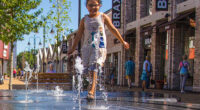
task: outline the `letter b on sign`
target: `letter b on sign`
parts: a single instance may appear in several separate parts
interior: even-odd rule
[[[156,0],[156,10],[159,11],[167,11],[168,9],[168,0]]]

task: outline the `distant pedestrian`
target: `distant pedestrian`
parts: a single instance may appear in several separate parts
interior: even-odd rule
[[[17,79],[19,79],[21,74],[21,69],[19,68],[17,72]]]
[[[17,73],[16,68],[15,70],[14,68],[13,73],[14,78],[15,78]]]
[[[114,63],[110,63],[110,72],[109,70],[110,74],[110,82],[112,88],[114,85],[114,78],[115,72],[115,68],[113,64]]]
[[[20,79],[23,79],[24,73],[22,69],[21,72]]]
[[[53,67],[54,67],[53,64],[50,64],[50,65],[49,69],[47,73],[56,73],[56,72]]]
[[[149,60],[150,60],[150,57],[148,56],[146,56],[146,59],[143,64],[143,71],[141,76],[142,84],[142,90],[145,91],[143,90],[149,87],[150,79],[152,68],[151,64]]]
[[[179,68],[178,69],[180,72],[180,85],[181,93],[184,93],[185,82],[186,82],[189,72],[189,64],[187,60],[187,55],[185,55],[184,54],[183,59],[179,64]]]
[[[131,56],[129,59],[125,64],[126,74],[126,78],[128,82],[128,87],[131,88],[131,85],[132,81],[131,80],[134,75],[135,67],[135,63],[133,62]]]

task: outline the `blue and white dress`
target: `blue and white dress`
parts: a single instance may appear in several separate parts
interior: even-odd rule
[[[84,34],[83,38],[84,38],[83,42],[83,46],[81,50],[82,56],[83,64],[85,68],[90,68],[91,72],[92,71],[90,67],[95,64],[103,65],[103,64],[105,61],[107,52],[106,49],[106,38],[104,24],[102,17],[103,19],[103,14],[101,13],[100,12],[99,16],[95,17],[96,18],[91,18],[87,15],[85,16],[84,21]]]

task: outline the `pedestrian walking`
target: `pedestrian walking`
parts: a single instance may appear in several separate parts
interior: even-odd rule
[[[180,73],[180,85],[181,93],[184,93],[185,82],[186,82],[189,72],[189,62],[187,60],[187,55],[185,55],[184,54],[183,59],[179,64],[179,68],[178,69]]]
[[[19,68],[17,72],[17,79],[19,79],[21,74],[21,69]]]
[[[14,68],[13,73],[14,78],[15,78],[17,73],[16,68],[15,70]]]
[[[22,69],[21,72],[20,79],[23,79],[24,73]]]
[[[128,83],[128,87],[131,88],[131,85],[132,81],[131,80],[134,75],[135,67],[135,63],[133,62],[131,56],[128,61],[125,63],[126,77]]]
[[[145,91],[143,90],[147,88],[148,90],[150,83],[150,79],[152,68],[151,64],[152,65],[150,62],[150,57],[149,56],[145,56],[147,57],[144,59],[146,59],[143,64],[143,71],[141,76],[142,84],[142,90]]]
[[[118,30],[115,28],[110,19],[106,14],[99,12],[99,10],[102,4],[102,1],[100,0],[86,0],[86,6],[88,10],[89,14],[90,15],[87,15],[81,20],[80,25],[73,44],[71,49],[68,51],[68,55],[70,55],[76,48],[76,47],[83,35],[84,39],[83,40],[83,45],[81,51],[82,58],[84,67],[86,69],[85,72],[88,73],[89,73],[90,81],[88,93],[88,99],[94,99],[95,90],[96,86],[98,69],[101,65],[102,66],[105,61],[107,52],[106,47],[106,39],[104,23],[108,28],[115,36],[124,46],[127,50],[129,48],[129,44],[123,40]]]

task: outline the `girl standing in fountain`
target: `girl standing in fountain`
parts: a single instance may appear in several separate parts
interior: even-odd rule
[[[68,55],[70,55],[75,49],[78,43],[82,37],[83,35],[83,43],[82,47],[81,52],[83,63],[85,70],[86,73],[89,73],[90,78],[91,78],[88,90],[88,99],[94,99],[95,90],[97,79],[98,68],[100,68],[103,64],[105,61],[107,52],[106,49],[106,38],[104,24],[107,25],[108,28],[114,35],[124,46],[127,50],[129,48],[129,44],[123,40],[118,30],[115,28],[110,19],[107,15],[104,14],[99,12],[99,10],[101,6],[101,0],[86,0],[86,6],[88,10],[89,14],[90,15],[87,15],[81,20],[80,25],[73,44],[71,49],[68,51]]]

